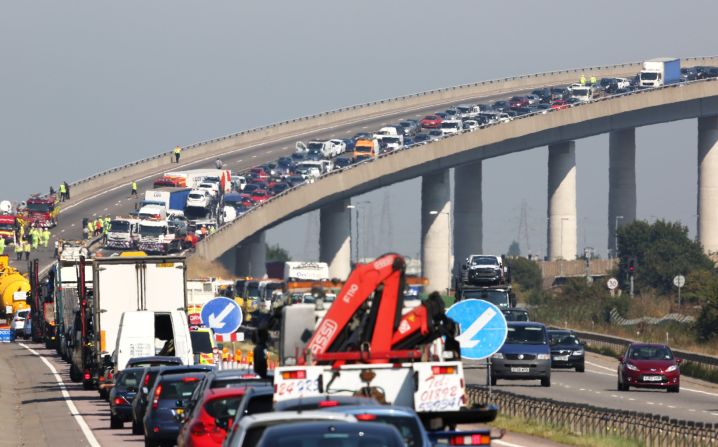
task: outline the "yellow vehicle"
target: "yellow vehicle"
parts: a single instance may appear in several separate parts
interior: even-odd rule
[[[5,317],[16,314],[20,310],[30,308],[26,301],[27,294],[31,289],[28,279],[15,269],[9,265],[9,256],[0,256],[0,302],[1,300],[0,316],[4,315]]]
[[[209,328],[198,328],[191,331],[190,334],[195,364],[210,365],[215,364],[215,357],[214,353],[217,347],[213,331]]]

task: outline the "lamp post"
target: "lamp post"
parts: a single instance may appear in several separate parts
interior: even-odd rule
[[[618,223],[619,219],[624,219],[624,216],[617,216],[615,217],[614,236],[614,258],[618,258],[618,232],[617,234],[618,227]]]
[[[451,249],[452,235],[450,218],[451,220],[451,213],[446,211],[431,210],[428,214],[436,216],[441,215],[446,215],[449,220],[449,230],[447,233],[447,255],[448,271],[447,296],[451,290],[451,286],[453,275],[453,267],[451,259],[452,250]]]
[[[356,263],[360,262],[360,229],[359,212],[362,206],[371,204],[369,201],[360,201],[353,204],[347,205],[347,209],[353,210],[355,211],[356,231],[356,252],[355,250],[356,260],[355,258]],[[350,235],[352,234],[351,229],[351,217],[350,220]]]

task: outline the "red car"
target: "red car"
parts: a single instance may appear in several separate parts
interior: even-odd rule
[[[527,107],[529,105],[529,101],[527,97],[523,96],[514,96],[509,100],[509,104],[510,108],[514,109],[523,107]]]
[[[569,104],[566,101],[562,100],[556,100],[551,104],[551,109],[558,110],[569,108]]]
[[[631,386],[643,388],[665,388],[669,392],[678,393],[680,388],[680,371],[679,366],[682,360],[675,358],[671,350],[667,345],[657,344],[633,343],[628,348],[624,356],[619,357],[618,374],[618,383],[617,387],[619,391],[628,391]]]
[[[265,169],[261,167],[255,167],[257,168],[252,168],[249,175],[253,178],[260,179],[266,179],[270,177],[269,173],[265,171]]]
[[[178,447],[208,447],[221,446],[227,435],[227,429],[232,426],[238,408],[243,397],[246,393],[247,387],[239,388],[217,388],[207,390],[202,399],[189,416],[189,420],[181,427],[177,440]]]
[[[427,128],[432,129],[440,127],[443,119],[437,115],[426,115],[420,122],[421,128]]]
[[[241,193],[240,196],[241,200],[241,204],[246,207],[249,208],[253,206],[257,203],[255,199],[253,198],[251,194],[245,193]]]
[[[251,194],[252,199],[257,203],[261,203],[269,199],[271,196],[268,192],[268,191],[261,189],[260,189],[253,191]]]

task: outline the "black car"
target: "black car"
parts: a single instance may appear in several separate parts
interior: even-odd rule
[[[299,186],[300,185],[306,183],[306,179],[303,176],[299,175],[295,175],[287,178],[286,180],[291,187]]]
[[[523,321],[527,322],[530,321],[529,315],[528,311],[524,309],[514,308],[510,308],[506,309],[501,309],[501,310],[505,317],[506,321]]]
[[[277,183],[270,188],[270,194],[275,195],[279,194],[286,191],[290,188],[289,184],[285,183]]]
[[[195,373],[159,375],[154,386],[150,392],[146,413],[143,419],[143,425],[146,447],[152,447],[166,443],[174,443],[178,436],[181,425],[181,417],[190,398],[205,373]]]
[[[299,163],[305,160],[305,156],[304,153],[303,153],[296,152],[291,155],[292,160],[296,163]]]
[[[697,80],[698,78],[698,71],[696,67],[689,67],[687,68],[681,68],[680,70],[681,76],[681,80],[684,81],[690,81]]]
[[[334,160],[335,169],[336,168],[343,168],[348,166],[352,164],[353,162],[352,158],[346,157],[339,157]]]
[[[262,189],[260,185],[255,183],[248,183],[245,187],[242,193],[246,194],[250,194],[254,191],[260,189]]]
[[[499,100],[500,101],[495,101],[492,106],[494,110],[498,111],[505,112],[509,111],[511,109],[509,101]]]
[[[423,133],[417,133],[414,137],[414,142],[417,143],[422,143],[427,142],[430,140],[430,136],[428,134],[421,132]]]
[[[542,89],[537,89],[532,91],[531,94],[532,94],[539,97],[541,102],[543,103],[547,103],[551,102],[551,93],[550,89],[546,88],[540,88]]]
[[[578,372],[584,372],[585,364],[585,350],[583,345],[571,330],[549,330],[548,332],[551,354],[551,364],[552,368],[574,368]]]
[[[560,87],[554,87],[550,89],[551,95],[551,101],[560,100],[569,98],[570,94],[566,88]]]
[[[125,422],[132,421],[132,407],[131,403],[138,391],[141,378],[145,370],[144,366],[134,368],[126,368],[115,376],[115,384],[109,394],[110,412],[110,428],[115,429],[123,428]]]

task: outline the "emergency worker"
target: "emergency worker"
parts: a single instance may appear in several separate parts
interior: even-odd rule
[[[59,185],[59,189],[60,201],[63,202],[64,202],[66,197],[66,190],[64,182]]]
[[[590,79],[591,85],[596,85],[597,83],[597,78],[595,76],[591,76]]]
[[[175,163],[179,163],[181,152],[181,148],[178,146],[176,146],[174,150]]]
[[[30,232],[31,241],[32,248],[33,250],[37,249],[39,245],[40,239],[39,229],[33,227]]]
[[[23,251],[25,254],[25,260],[29,260],[30,256],[31,248],[31,243],[28,241],[24,241],[23,244]]]
[[[92,221],[93,220],[88,219],[87,222],[86,228],[87,230],[87,239],[91,239],[94,233],[94,225]]]
[[[0,256],[4,255],[4,252],[6,247],[6,243],[4,237],[0,237]]]
[[[586,84],[586,78],[584,74],[582,74],[580,78],[580,81],[579,81],[582,86],[585,86]]]
[[[133,196],[137,197],[137,185],[136,181],[132,181],[131,186],[131,196]]]
[[[48,228],[43,228],[42,233],[41,242],[44,248],[47,248],[51,236]]]
[[[18,261],[22,260],[23,248],[23,242],[19,239],[15,242],[14,246],[14,250],[16,255],[16,260]]]

